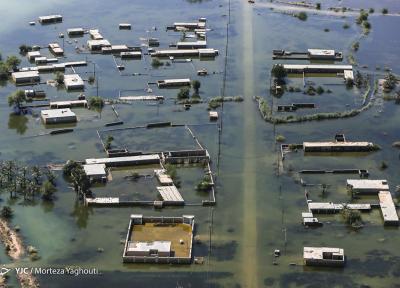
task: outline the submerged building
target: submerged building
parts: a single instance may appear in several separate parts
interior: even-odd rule
[[[192,253],[194,222],[194,216],[190,215],[184,215],[181,217],[146,217],[142,215],[131,215],[127,234],[123,254],[123,262],[128,263],[147,263],[180,264],[190,264],[192,260]]]
[[[340,248],[320,247],[304,247],[303,253],[303,257],[305,265],[310,266],[323,266],[342,267],[345,263],[345,259],[344,250]]]

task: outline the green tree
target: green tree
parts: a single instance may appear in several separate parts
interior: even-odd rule
[[[316,9],[319,10],[321,9],[321,3],[316,3]]]
[[[192,80],[191,85],[194,90],[196,94],[199,94],[199,90],[201,86],[201,85],[200,81],[196,80]]]
[[[287,72],[284,68],[282,64],[275,64],[272,69],[272,75],[276,78],[281,80],[287,76]]]
[[[0,80],[8,80],[9,78],[10,73],[9,72],[10,69],[9,68],[4,62],[0,62]]]
[[[27,99],[23,90],[17,90],[8,96],[8,104],[10,107],[13,106],[19,109],[20,108],[21,108],[22,103],[26,102]]]
[[[114,139],[115,138],[111,135],[108,135],[105,142],[105,147],[107,150],[111,148],[112,143]]]
[[[358,226],[362,224],[362,220],[360,211],[347,208],[346,206],[341,212],[343,218],[346,224],[350,226]]]
[[[178,100],[188,99],[189,98],[190,90],[189,88],[185,87],[180,89],[177,95]]]
[[[89,98],[89,105],[92,109],[92,107],[96,109],[100,109],[104,107],[104,101],[102,97],[98,96],[93,96]]]
[[[58,71],[55,74],[55,78],[54,80],[60,85],[64,83],[64,74],[62,72]]]
[[[386,15],[387,13],[388,15],[388,11],[389,12],[387,8],[383,8],[382,10],[382,14]]]
[[[14,56],[8,56],[6,60],[6,65],[10,68],[8,69],[16,70],[18,66],[21,62],[21,61],[18,57]]]
[[[29,52],[32,51],[32,47],[25,44],[23,44],[19,46],[20,53],[21,55],[25,55]]]
[[[41,188],[42,198],[47,201],[51,201],[53,200],[53,196],[57,189],[55,187],[50,181],[47,180],[42,184]]]

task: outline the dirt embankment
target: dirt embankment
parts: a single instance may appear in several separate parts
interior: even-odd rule
[[[9,223],[4,219],[0,218],[0,238],[5,248],[7,253],[12,260],[17,261],[21,258],[21,256],[25,254],[25,249],[23,245],[22,241],[20,237],[16,231],[10,228]],[[39,287],[38,280],[37,282],[36,278],[30,273],[25,274],[21,273],[17,274],[17,278],[22,288],[35,288]],[[0,288],[7,287],[6,282],[4,277],[0,277]]]

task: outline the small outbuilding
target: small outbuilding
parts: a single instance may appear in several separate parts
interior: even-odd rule
[[[344,250],[340,248],[320,247],[304,247],[304,256],[303,254],[305,265],[310,266],[324,266],[339,267],[343,267],[345,263],[345,259]]]
[[[12,77],[13,81],[17,84],[34,84],[40,81],[39,71],[23,71],[21,72],[14,72],[12,73]]]
[[[77,74],[65,74],[64,77],[64,84],[67,90],[80,90],[84,89],[84,82],[81,77]]]

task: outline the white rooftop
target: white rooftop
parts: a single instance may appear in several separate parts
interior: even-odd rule
[[[80,87],[84,86],[84,82],[81,77],[77,74],[65,74],[64,77],[64,84],[67,88],[72,87],[70,88],[76,87]]]
[[[132,242],[128,242],[127,251],[130,252],[150,252],[150,250],[155,250],[159,252],[170,252],[171,250],[171,241],[158,241],[144,242],[134,241]]]
[[[354,69],[352,65],[327,65],[309,64],[283,64],[284,69],[327,69],[350,70]]]
[[[359,179],[348,179],[347,181],[347,185],[351,187],[352,189],[357,190],[377,190],[377,192],[381,190],[383,191],[385,190],[389,190],[389,186],[387,182],[387,180],[379,180]]]
[[[334,255],[339,255],[344,256],[344,250],[340,248],[320,247],[304,247],[304,259],[324,259],[323,254],[324,253],[331,253]]]
[[[334,56],[335,54],[335,50],[327,49],[308,49],[308,51],[311,55],[320,56]]]
[[[44,118],[51,118],[68,117],[72,117],[76,116],[74,112],[72,112],[70,108],[66,108],[64,109],[60,109],[42,110],[41,112],[41,116]]]
[[[100,164],[105,163],[103,164],[112,163],[119,163],[135,161],[139,161],[144,160],[142,161],[151,160],[160,160],[160,156],[157,154],[151,154],[149,155],[130,156],[122,157],[102,158],[97,158],[87,159],[85,160],[86,164]]]
[[[106,168],[105,164],[85,164],[87,165],[83,165],[84,170],[86,175],[89,176],[95,176],[104,175],[105,177],[106,173],[105,168]]]

